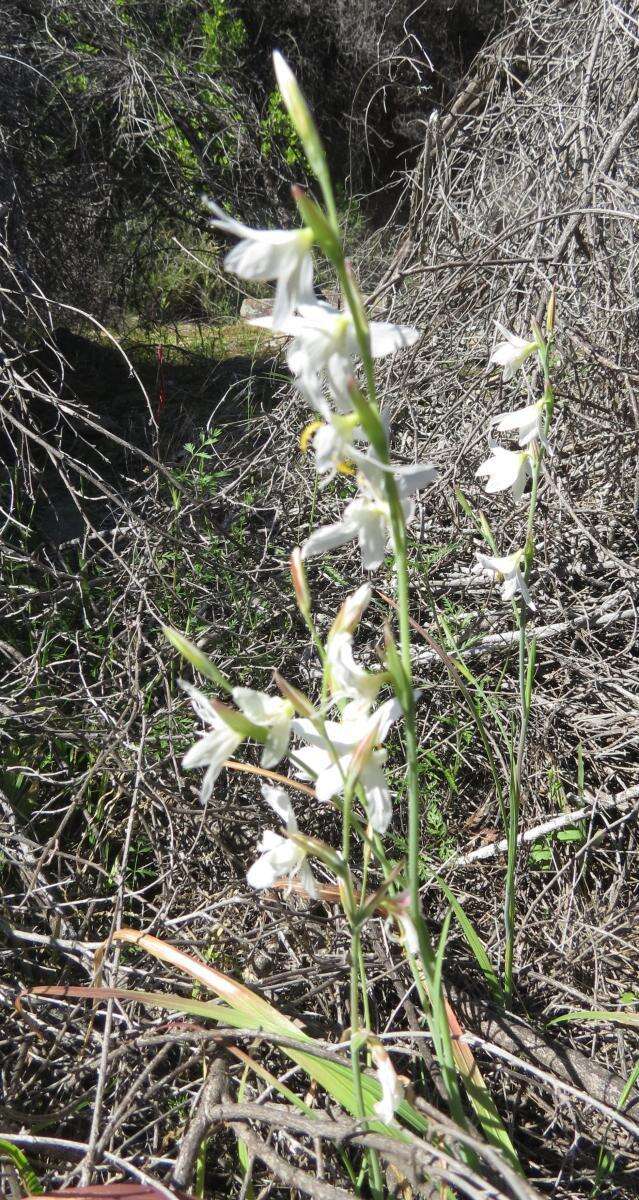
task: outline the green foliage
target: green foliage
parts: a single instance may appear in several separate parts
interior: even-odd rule
[[[279,145],[282,150],[286,162],[291,166],[296,165],[303,161],[304,156],[300,140],[291,120],[283,105],[279,91],[275,90],[268,96],[266,114],[260,124],[261,136],[260,150],[263,156],[268,159],[273,153],[275,146]]]
[[[230,12],[227,0],[210,0],[209,8],[201,14],[200,23],[203,40],[202,65],[208,69],[219,67],[246,45],[247,31],[243,21]]]
[[[198,159],[187,137],[177,126],[175,120],[166,110],[159,108],[157,115],[158,122],[164,144],[182,168],[186,179],[191,181],[199,174],[200,168]]]
[[[88,91],[89,85],[88,75],[82,73],[70,74],[67,78],[67,84],[68,90],[72,95],[76,93],[84,93]]]
[[[13,1165],[17,1171],[24,1188],[32,1195],[42,1194],[43,1189],[36,1174],[31,1167],[28,1159],[21,1149],[13,1145],[6,1138],[0,1138],[0,1158],[8,1159]]]

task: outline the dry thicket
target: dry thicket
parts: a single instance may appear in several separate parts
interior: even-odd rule
[[[555,822],[522,851],[518,884],[517,991],[512,1012],[497,1012],[459,926],[450,929],[446,984],[537,1194],[590,1197],[604,1141],[615,1155],[601,1181],[619,1197],[637,1194],[639,1122],[636,1090],[621,1115],[615,1109],[638,1054],[635,1031],[610,1021],[546,1026],[547,1020],[573,1009],[636,1010],[638,740],[636,633],[639,403],[637,232],[639,221],[639,27],[630,3],[530,3],[477,58],[453,105],[424,124],[424,145],[391,225],[362,247],[355,263],[377,309],[424,327],[424,339],[388,369],[383,389],[405,457],[432,456],[442,467],[441,485],[422,503],[414,532],[414,616],[426,633],[420,663],[424,806],[424,907],[436,931],[448,906],[431,873],[437,869],[458,896],[495,961],[499,960],[504,861],[491,781],[456,682],[436,647],[463,654],[493,702],[505,708],[516,687],[507,618],[496,594],[468,579],[475,537],[454,490],[482,505],[504,542],[517,537],[517,516],[507,504],[485,503],[473,478],[488,417],[505,407],[498,379],[485,371],[496,317],[522,334],[555,283],[558,301],[558,436],[541,491],[538,533],[538,667],[523,816],[524,830]],[[34,1162],[51,1185],[69,1178],[120,1170],[191,1184],[178,1151],[208,1070],[212,1093],[206,1195],[240,1194],[234,1132],[246,1137],[257,1191],[275,1182],[327,1200],[353,1193],[336,1148],[363,1136],[311,1094],[306,1100],[324,1113],[313,1127],[253,1074],[238,1100],[242,1070],[223,1048],[238,1043],[304,1095],[304,1083],[265,1038],[251,1047],[233,1031],[208,1030],[117,1003],[96,1009],[72,1000],[26,1002],[21,1016],[12,1012],[15,991],[35,985],[91,983],[94,947],[121,923],[150,931],[255,985],[326,1041],[336,1043],[347,1022],[347,943],[335,910],[298,899],[250,895],[243,876],[262,825],[256,780],[228,771],[206,812],[178,760],[194,734],[191,716],[176,686],[177,664],[158,631],[164,621],[190,632],[237,681],[266,686],[273,666],[306,689],[314,687],[315,665],[291,599],[285,558],[323,508],[296,445],[304,416],[275,359],[270,386],[243,361],[218,369],[204,479],[176,462],[193,416],[138,401],[148,440],[132,450],[78,400],[56,398],[41,360],[8,346],[1,376],[5,467],[2,724],[5,759],[3,779],[3,1128],[26,1131]],[[364,936],[376,1028],[397,1031],[398,1059],[440,1128],[438,1077],[420,1026],[399,955],[381,924],[371,920]],[[421,1144],[394,1161],[411,1178],[449,1179],[459,1195],[530,1195],[525,1185],[494,1172],[491,1183]],[[69,543],[27,536],[43,477],[59,479],[81,514],[81,532]],[[105,982],[147,989],[180,982],[142,956],[111,951],[105,959]],[[356,570],[346,554],[317,569],[313,586],[327,623]],[[308,808],[304,827],[329,839],[326,816]],[[371,657],[385,600],[381,593],[369,624]],[[392,830],[399,860],[404,834],[399,801]],[[117,446],[117,479],[101,468]],[[46,321],[45,300],[28,300]]]

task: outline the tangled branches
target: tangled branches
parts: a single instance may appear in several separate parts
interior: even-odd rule
[[[204,1031],[116,1003],[94,1014],[69,999],[12,1014],[14,992],[35,983],[91,983],[94,944],[122,922],[162,933],[288,1005],[300,1022],[335,1043],[347,1023],[346,933],[325,908],[251,898],[242,875],[261,828],[250,773],[234,776],[204,815],[177,763],[192,735],[157,628],[161,620],[185,628],[225,666],[253,663],[247,684],[264,688],[272,664],[286,674],[294,662],[313,687],[312,661],[285,588],[285,549],[305,536],[308,510],[330,519],[330,502],[316,495],[293,446],[304,420],[286,387],[256,397],[245,363],[207,396],[209,427],[224,426],[203,472],[185,475],[177,450],[194,432],[182,412],[183,432],[167,439],[141,396],[138,405],[147,440],[130,440],[107,480],[104,444],[87,463],[86,420],[105,421],[52,386],[36,355],[4,342],[5,461],[27,465],[6,475],[3,724],[7,763],[3,779],[5,1056],[10,1077],[3,1122],[28,1127],[49,1180],[61,1181],[44,1121],[98,1165],[114,1158],[170,1180],[188,1117],[196,1118],[210,1045],[244,1043],[236,1031]],[[525,6],[504,34],[481,54],[455,102],[428,125],[424,149],[404,195],[411,219],[388,271],[388,229],[359,253],[360,277],[390,314],[426,329],[425,338],[385,378],[385,404],[392,412],[399,452],[422,449],[445,466],[446,481],[477,501],[478,432],[505,401],[485,369],[495,315],[508,323],[533,315],[554,281],[560,308],[559,442],[540,488],[538,675],[522,822],[531,852],[521,857],[519,888],[521,934],[514,1016],[491,1011],[489,985],[458,926],[450,929],[447,984],[505,1118],[517,1114],[517,1147],[535,1181],[562,1197],[590,1196],[605,1138],[617,1157],[614,1186],[630,1195],[637,1162],[633,1104],[615,1125],[613,1111],[637,1056],[632,1030],[622,1040],[611,1023],[545,1027],[548,1019],[576,1007],[627,1011],[635,971],[637,726],[636,614],[637,396],[637,31],[629,5],[582,0],[568,10],[551,2]],[[514,671],[500,603],[468,575],[474,544],[449,486],[436,506],[423,505],[410,554],[418,576],[412,614],[431,640],[417,656],[423,742],[424,870],[443,874],[491,955],[499,956],[497,904],[503,870],[495,801],[476,746],[473,720],[450,722],[460,663],[477,673],[490,704],[512,695]],[[339,1129],[314,1092],[303,1101],[321,1110],[315,1141],[291,1108],[271,1110],[273,1082],[252,1077],[244,1109],[217,1107],[210,1189],[227,1192],[236,1171],[234,1137],[246,1124],[258,1182],[267,1186],[284,1164],[300,1174],[276,1177],[289,1186],[351,1187],[338,1150],[358,1129]],[[371,921],[362,946],[373,1006],[394,1036],[404,1073],[436,1103],[441,1082],[395,947],[381,921]],[[82,510],[79,535],[66,541],[27,538],[31,499],[52,461]],[[106,960],[105,981],[144,989],[154,982],[144,965],[113,952]],[[296,1072],[286,1073],[276,1042],[263,1041],[258,1061],[300,1093]],[[478,1186],[459,1166],[429,1152],[428,1167],[460,1189]],[[427,879],[424,908],[436,932],[448,907]],[[59,323],[29,283],[28,304],[43,330]],[[307,812],[308,831],[326,837],[326,816]],[[315,582],[319,607],[335,584],[334,572]],[[436,624],[433,600],[444,597],[446,621]],[[243,1078],[236,1060],[227,1069],[232,1089]],[[564,841],[547,826],[566,817]],[[348,577],[347,558],[333,564],[340,580]],[[372,662],[377,649],[371,621],[367,649]],[[404,829],[397,826],[396,857],[402,858]],[[499,516],[506,535],[512,519],[505,505]],[[26,277],[14,275],[13,304]],[[141,121],[128,144],[144,139]],[[180,986],[168,973],[160,986]]]

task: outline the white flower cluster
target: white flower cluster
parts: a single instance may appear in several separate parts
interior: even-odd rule
[[[332,701],[344,706],[337,720],[328,719],[308,707],[311,716],[297,717],[291,701],[247,688],[234,688],[232,693],[238,712],[210,699],[190,684],[182,683],[207,731],[183,758],[185,769],[207,767],[200,793],[203,804],[209,799],[223,765],[246,739],[255,738],[263,743],[262,767],[274,767],[288,754],[294,775],[312,782],[317,800],[326,803],[344,794],[345,788],[357,785],[363,795],[367,818],[373,831],[385,834],[392,816],[391,794],[383,768],[386,756],[382,744],[403,710],[395,698],[374,707],[383,679],[381,672],[368,672],[354,659],[353,634],[371,599],[371,587],[366,583],[345,601],[333,625],[327,644],[327,661]],[[261,842],[262,857],[248,873],[248,882],[255,887],[270,887],[276,878],[298,875],[308,895],[315,895],[303,849],[286,838],[268,831]],[[280,817],[287,834],[298,832],[290,800],[281,788],[263,788],[264,799]],[[303,744],[290,750],[291,735]]]
[[[314,296],[312,249],[314,234],[310,227],[292,231],[251,229],[235,220],[214,203],[206,201],[214,215],[214,226],[240,239],[224,260],[226,268],[247,280],[274,280],[276,285],[273,313],[249,323],[289,338],[286,361],[302,395],[320,417],[303,434],[304,447],[312,440],[317,471],[325,484],[341,469],[353,474],[356,463],[358,495],[348,503],[341,521],[313,533],[302,547],[302,558],[320,555],[356,539],[359,544],[364,570],[374,570],[382,563],[390,530],[390,514],[383,483],[386,472],[396,479],[406,523],[413,519],[412,495],[436,478],[436,468],[430,464],[395,468],[378,460],[368,443],[351,399],[359,347],[353,313],[337,309]],[[379,358],[413,345],[420,335],[416,328],[387,322],[370,322],[366,328],[371,357]],[[289,108],[295,107],[295,82],[282,58],[275,54],[275,66],[279,84]]]
[[[387,322],[368,322],[352,301],[344,312],[317,298],[314,292],[312,248],[316,241],[331,258],[331,244],[337,245],[336,214],[324,213],[298,189],[293,192],[304,222],[300,230],[251,229],[208,200],[215,228],[238,239],[224,260],[226,268],[246,280],[275,282],[273,313],[250,323],[288,338],[287,363],[300,392],[317,416],[302,435],[302,449],[312,446],[321,484],[331,481],[339,470],[356,476],[357,491],[337,522],[314,531],[296,553],[294,577],[303,575],[302,561],[357,540],[364,570],[373,571],[382,564],[392,529],[413,518],[414,494],[437,476],[432,464],[395,465],[388,462],[386,429],[377,408],[360,394],[354,377],[362,350],[370,361],[414,344],[420,334],[416,328]],[[363,804],[366,820],[374,832],[384,834],[391,820],[391,797],[384,769],[384,740],[403,710],[395,698],[376,706],[377,695],[387,675],[367,672],[353,654],[353,634],[372,596],[366,584],[346,600],[335,621],[326,645],[326,679],[332,704],[338,705],[337,719],[328,719],[325,705],[319,713],[302,697],[301,709],[286,685],[282,699],[247,688],[232,689],[234,709],[184,684],[207,731],[185,756],[184,767],[206,767],[200,798],[206,803],[223,765],[247,737],[262,743],[262,768],[273,768],[288,754],[294,776],[311,782],[318,801],[325,803],[356,794]],[[260,846],[261,856],[247,873],[250,886],[267,887],[280,878],[298,876],[308,895],[317,894],[289,797],[281,788],[264,787],[263,798],[281,820],[283,833],[265,832]],[[312,120],[295,80],[282,58],[275,54],[275,68],[281,94],[313,164],[315,136]],[[317,154],[313,167],[321,183],[322,155]],[[302,744],[290,751],[291,736]],[[357,397],[365,407],[363,420]]]
[[[515,504],[521,502],[528,481],[531,477],[540,445],[550,452],[545,434],[546,414],[546,402],[544,398],[515,411],[501,414],[491,421],[489,436],[491,456],[477,468],[476,476],[485,481],[485,490],[489,494],[510,490]],[[473,572],[502,581],[502,598],[507,601],[518,595],[532,612],[535,608],[526,580],[525,551],[523,547],[505,556],[492,556],[476,551],[477,562]],[[509,382],[530,356],[540,351],[538,340],[526,341],[509,331],[497,321],[497,327],[505,340],[497,344],[488,362],[503,367],[503,380]],[[494,430],[517,438],[519,450],[512,450],[497,443],[492,436]]]
[[[243,279],[276,282],[273,312],[251,323],[290,338],[286,359],[299,391],[318,415],[301,436],[304,450],[312,443],[316,469],[323,484],[343,470],[356,476],[357,490],[337,522],[315,530],[292,556],[293,580],[301,612],[310,622],[310,600],[302,561],[357,540],[364,570],[373,571],[382,564],[390,536],[400,542],[402,525],[413,519],[413,496],[437,476],[432,464],[399,465],[389,463],[387,431],[373,395],[363,396],[355,380],[358,358],[363,358],[369,384],[372,360],[414,344],[420,334],[413,327],[366,320],[340,249],[332,193],[322,183],[325,163],[310,113],[288,67],[276,53],[275,67],[281,93],[325,194],[326,214],[298,188],[293,192],[305,225],[293,231],[248,228],[209,201],[215,227],[239,240],[226,257],[225,266]],[[282,696],[273,696],[248,688],[234,688],[221,678],[236,707],[208,698],[189,684],[184,685],[207,730],[184,758],[185,768],[206,767],[200,798],[206,803],[223,766],[247,738],[262,744],[261,768],[269,772],[288,756],[293,776],[311,782],[318,803],[339,803],[339,797],[360,802],[368,825],[375,834],[385,834],[392,817],[391,796],[385,772],[384,740],[403,712],[398,698],[377,705],[378,692],[390,677],[386,671],[368,672],[355,658],[352,637],[371,599],[371,587],[366,583],[344,602],[329,634],[323,653],[327,702],[317,712],[309,700],[277,676]],[[257,889],[270,886],[279,879],[297,877],[309,896],[318,894],[306,857],[323,845],[300,835],[290,799],[281,787],[263,787],[263,798],[280,819],[283,832],[265,831],[260,846],[261,855],[248,872],[248,883]],[[490,493],[510,488],[519,501],[540,443],[545,444],[545,400],[498,417],[493,425],[499,433],[518,436],[517,452],[491,442],[491,457],[477,471]],[[524,549],[501,558],[478,553],[477,570],[502,578],[504,599],[519,595],[530,608],[534,607],[527,587]],[[312,248],[316,242],[336,265],[350,305],[346,312],[332,307],[314,295]],[[539,341],[527,342],[502,329],[506,340],[496,348],[490,361],[502,366],[506,380],[540,347]],[[411,934],[407,916],[400,928]],[[336,716],[328,716],[332,704],[338,708]]]

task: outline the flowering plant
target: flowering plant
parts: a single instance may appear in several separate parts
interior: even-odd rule
[[[291,573],[298,606],[323,666],[321,696],[312,700],[276,673],[279,695],[233,686],[200,651],[174,630],[166,632],[175,645],[234,702],[234,707],[183,684],[207,730],[185,756],[184,767],[206,767],[200,798],[206,804],[225,762],[248,740],[261,745],[261,773],[279,765],[281,787],[263,786],[263,798],[279,819],[279,831],[266,830],[246,876],[254,889],[298,884],[310,902],[324,895],[309,860],[333,875],[350,934],[350,1040],[352,1077],[358,1115],[366,1117],[362,1054],[376,1068],[382,1094],[373,1109],[379,1121],[393,1126],[404,1095],[391,1059],[374,1036],[361,943],[363,926],[380,911],[395,923],[431,1035],[453,1118],[464,1129],[468,1124],[464,1090],[488,1138],[517,1171],[517,1157],[468,1047],[460,1045],[442,986],[442,962],[447,924],[436,950],[424,921],[420,898],[420,789],[416,707],[420,697],[413,684],[407,531],[415,514],[415,497],[438,479],[434,464],[392,461],[389,428],[380,410],[373,361],[416,344],[421,332],[411,326],[368,320],[358,287],[343,252],[331,181],[318,131],[292,72],[277,53],[274,64],[282,96],[320,187],[322,206],[297,187],[292,190],[303,225],[292,231],[251,230],[211,203],[215,228],[239,240],[226,256],[226,267],[243,278],[275,281],[273,313],[252,323],[290,338],[286,359],[299,394],[317,416],[302,434],[302,449],[313,447],[318,481],[324,485],[342,470],[353,477],[355,492],[335,521],[311,532],[291,554]],[[490,423],[490,457],[476,470],[489,495],[510,490],[516,503],[529,502],[524,544],[501,554],[484,516],[466,507],[489,546],[476,554],[475,575],[501,582],[501,599],[512,602],[520,636],[520,745],[508,783],[509,803],[498,793],[510,843],[505,905],[504,996],[511,992],[515,925],[514,883],[524,743],[529,719],[536,644],[527,637],[527,625],[535,607],[531,577],[534,554],[534,521],[543,453],[548,452],[554,398],[549,376],[554,319],[554,297],[549,307],[545,338],[535,324],[529,342],[498,326],[505,339],[493,352],[489,363],[502,367],[506,383],[535,355],[543,377],[543,396],[514,412],[502,413]],[[354,541],[358,543],[362,570],[375,573],[390,553],[395,580],[398,639],[386,623],[382,668],[367,669],[354,646],[358,626],[373,597],[369,581],[345,598],[325,640],[316,627],[305,564]],[[391,870],[383,840],[397,813],[386,769],[386,742],[395,727],[401,732],[405,754],[408,839],[406,864]],[[301,787],[307,802],[335,811],[342,823],[340,850],[301,833],[288,791]],[[343,311],[316,299],[313,290],[313,253],[323,253],[336,271],[345,304]],[[373,1194],[381,1194],[380,1166],[374,1150],[366,1156]],[[366,879],[374,869],[382,881],[373,897],[365,896]],[[357,880],[355,838],[361,846],[362,878]],[[495,434],[518,441],[517,450],[495,441]]]

